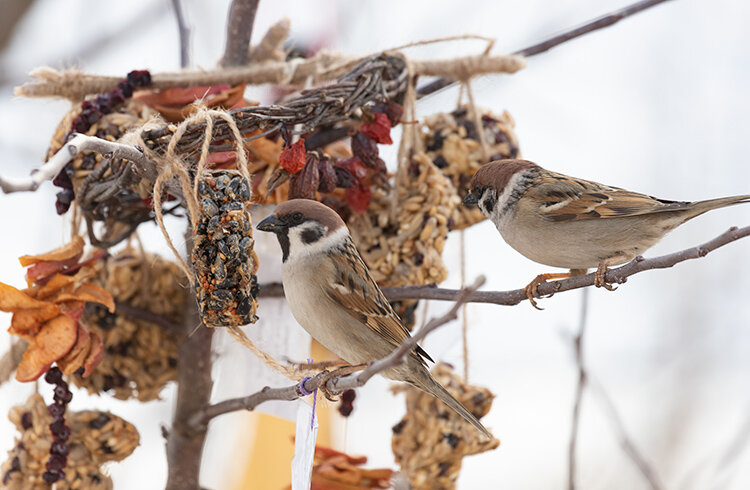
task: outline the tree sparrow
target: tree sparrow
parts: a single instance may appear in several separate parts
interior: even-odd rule
[[[277,206],[272,214],[258,224],[257,229],[275,233],[282,250],[282,277],[285,295],[293,316],[312,337],[350,364],[364,364],[386,357],[410,335],[374,280],[354,244],[345,223],[333,210],[315,200],[293,199]],[[421,347],[416,347],[409,355],[404,363],[380,373],[387,378],[405,382],[439,399],[488,437],[492,436],[470,412],[431,376],[426,366],[426,360],[433,361]]]
[[[608,266],[623,264],[633,259],[655,244],[667,233],[687,221],[708,211],[735,204],[750,202],[750,195],[737,196],[693,202],[670,201],[548,171],[529,161],[509,159],[491,162],[481,167],[470,181],[469,193],[462,202],[467,206],[478,205],[483,214],[493,222],[505,241],[516,250],[531,260],[550,266],[570,269],[569,273],[540,274],[524,289],[530,301],[536,308],[537,287],[549,279],[562,279],[586,273],[587,269],[596,267],[595,286],[615,289],[603,280]]]

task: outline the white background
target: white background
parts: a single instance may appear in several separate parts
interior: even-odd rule
[[[529,60],[528,68],[512,76],[488,76],[474,82],[477,104],[513,114],[523,156],[553,170],[671,199],[694,200],[749,192],[750,110],[749,4],[733,0],[671,2]],[[744,240],[670,270],[646,272],[632,278],[616,292],[592,290],[585,358],[591,376],[602,383],[620,411],[627,430],[668,489],[750,489],[750,453],[747,449],[750,415],[750,241]],[[503,441],[499,450],[466,459],[459,483],[461,489],[507,488],[528,489],[564,488],[567,481],[567,449],[576,376],[570,340],[579,320],[580,292],[570,292],[542,301],[543,313],[525,304],[514,307],[470,305],[470,382],[490,387],[498,396],[484,423]],[[39,0],[30,10],[0,63],[0,173],[20,177],[39,164],[55,125],[69,106],[62,101],[13,99],[12,89],[30,69],[42,64],[76,66],[92,72],[120,75],[139,67],[163,72],[178,69],[177,31],[167,1],[92,2]],[[625,3],[611,0],[440,2],[261,1],[253,39],[257,40],[274,21],[289,16],[296,41],[359,55],[426,38],[471,33],[497,37],[496,52],[514,51]],[[63,241],[62,221],[54,214],[54,188],[46,183],[36,194],[1,195],[0,281],[23,286],[18,255],[50,249]],[[158,426],[169,422],[173,390],[164,390],[165,401],[145,404],[119,402],[75,393],[71,408],[106,407],[138,425],[144,443],[128,461],[110,468],[118,488],[159,488],[165,479],[165,457]],[[584,397],[579,454],[580,488],[636,489],[647,487],[620,448],[598,397]],[[377,378],[360,391],[353,416],[342,426],[338,448],[368,455],[373,466],[393,466],[389,428],[403,415],[403,399],[391,396],[386,382]],[[547,268],[526,260],[503,243],[492,226],[483,222],[466,233],[468,275],[488,274],[487,289],[516,289]],[[212,68],[222,52],[227,1],[201,2],[184,2],[193,31],[194,66]],[[750,225],[750,206],[740,206],[703,216],[669,235],[646,255],[660,255],[702,243],[734,225]],[[434,358],[462,366],[459,323],[445,326],[424,343]],[[414,57],[445,57],[482,50],[480,41],[431,46],[410,51]],[[34,387],[13,382],[0,387],[0,414],[24,399]],[[457,93],[453,89],[420,103],[420,116],[454,109]],[[458,285],[458,236],[450,238],[445,255],[453,272],[446,284]],[[203,484],[220,489],[223,470],[215,453]],[[167,250],[153,224],[141,226],[150,250]],[[0,451],[12,447],[15,429],[0,416]],[[248,97],[269,103],[265,89],[249,88]],[[7,348],[9,335],[0,332],[0,350]],[[428,309],[433,315],[449,305],[434,303]]]

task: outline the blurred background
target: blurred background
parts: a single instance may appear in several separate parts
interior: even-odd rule
[[[514,116],[522,156],[549,169],[669,199],[695,200],[750,192],[750,93],[750,33],[746,26],[750,4],[731,0],[670,2],[529,59],[528,67],[513,75],[481,77],[472,83],[477,105]],[[623,429],[666,489],[750,489],[750,241],[743,240],[671,269],[637,274],[615,292],[591,289],[583,357],[591,385],[582,399],[577,474],[579,489],[637,489],[650,487],[623,449]],[[581,290],[541,300],[542,312],[525,303],[515,306],[469,305],[469,382],[490,388],[497,395],[491,412],[482,420],[502,442],[497,450],[464,459],[459,489],[545,489],[566,487],[572,410],[578,375],[573,346],[581,315]],[[75,67],[94,73],[122,76],[133,68],[157,72],[179,70],[178,32],[171,2],[164,0],[33,2],[0,0],[0,173],[22,177],[39,164],[59,120],[70,107],[67,101],[13,98],[12,91],[36,66]],[[496,38],[494,53],[513,52],[627,3],[623,0],[507,1],[444,2],[383,0],[355,2],[329,1],[260,2],[253,35],[255,43],[275,21],[288,16],[296,45],[312,50],[325,48],[359,56],[418,40],[471,33]],[[254,414],[236,413],[214,423],[205,453],[202,484],[209,488],[260,488],[261,477],[248,471],[262,457],[276,461],[279,482],[287,482],[291,445],[288,436],[256,441],[259,428],[269,423]],[[112,411],[137,425],[143,442],[130,458],[110,468],[117,489],[158,488],[166,481],[166,460],[160,426],[169,424],[175,390],[169,386],[158,403],[123,402],[74,391],[73,410],[97,407]],[[18,287],[25,285],[17,256],[51,249],[64,241],[66,227],[54,211],[54,187],[47,182],[36,192],[0,196],[3,231],[0,243],[0,280]],[[345,420],[334,413],[325,421],[327,443],[342,451],[368,455],[372,467],[395,467],[390,445],[391,429],[404,413],[404,398],[390,394],[389,383],[378,377],[359,390],[352,416]],[[487,290],[519,289],[538,273],[551,271],[520,256],[502,241],[493,226],[485,221],[465,232],[467,276],[488,275]],[[182,0],[184,11],[192,31],[192,67],[212,69],[223,52],[228,1]],[[750,206],[739,206],[700,217],[672,233],[646,254],[654,257],[703,243],[734,225],[750,225]],[[227,347],[217,339],[217,399],[250,394],[251,381],[222,386],[222,377],[257,381],[267,374],[240,367],[249,353]],[[423,347],[435,358],[463,369],[460,322],[453,322],[428,337]],[[34,385],[12,381],[0,387],[0,459],[12,447],[15,430],[4,414],[34,391]],[[447,57],[483,51],[481,41],[461,41],[409,49],[414,58]],[[418,117],[455,108],[458,91],[455,87],[419,102]],[[452,233],[444,255],[452,273],[445,286],[459,287],[460,237]],[[140,227],[147,249],[170,256],[154,224]],[[248,87],[247,98],[272,103],[268,87]],[[264,323],[287,317],[282,305],[261,315]],[[427,316],[439,314],[451,305],[432,301]],[[395,147],[380,150],[391,169],[395,163]],[[0,352],[7,350],[10,336],[2,328]],[[268,261],[278,264],[277,250],[269,245]],[[184,225],[175,219],[168,224],[178,234]],[[2,326],[8,325],[11,315],[1,314]],[[292,422],[279,429],[293,432]]]

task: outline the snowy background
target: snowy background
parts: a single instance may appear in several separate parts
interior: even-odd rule
[[[749,3],[733,0],[671,2],[530,59],[528,68],[512,76],[487,76],[473,83],[477,104],[513,114],[523,156],[550,169],[670,199],[695,200],[750,192],[750,104]],[[615,403],[629,434],[668,489],[750,489],[750,252],[750,241],[743,240],[673,269],[640,273],[614,293],[592,289],[584,356],[592,380],[602,386]],[[470,382],[490,387],[498,397],[484,422],[502,442],[500,449],[464,460],[460,489],[547,489],[567,486],[567,456],[576,374],[571,341],[580,320],[580,290],[541,301],[542,313],[525,304],[514,307],[470,305]],[[66,101],[13,99],[12,88],[36,65],[75,66],[96,73],[122,75],[134,68],[167,71],[179,69],[177,29],[168,1],[35,1],[0,57],[0,173],[21,177],[37,166],[57,123],[69,106]],[[305,45],[361,54],[428,38],[471,33],[497,38],[495,52],[514,51],[625,4],[622,0],[513,1],[449,2],[388,0],[357,2],[331,1],[261,1],[254,31],[254,42],[279,18],[290,17],[294,39]],[[54,213],[54,188],[46,183],[36,193],[1,195],[0,281],[23,286],[18,256],[55,247],[66,237],[63,223]],[[158,427],[169,422],[174,391],[170,386],[159,403],[127,403],[75,393],[72,410],[102,406],[137,424],[143,443],[129,459],[110,468],[118,489],[159,488],[166,479],[166,459]],[[588,391],[583,401],[578,460],[580,489],[633,489],[648,488],[622,449],[597,393]],[[368,455],[373,466],[394,466],[390,446],[391,427],[404,413],[403,398],[391,397],[386,381],[374,378],[359,394],[353,416],[340,424],[337,448]],[[483,223],[466,232],[468,278],[487,273],[487,289],[516,289],[547,268],[524,259],[502,241],[490,223]],[[212,68],[223,51],[227,1],[188,0],[183,3],[192,31],[193,66]],[[750,225],[750,206],[738,206],[698,218],[669,235],[646,255],[660,255],[702,243],[735,225]],[[435,358],[462,366],[459,322],[430,335],[424,347]],[[0,386],[0,455],[12,446],[15,431],[3,415],[35,388],[14,382]],[[481,41],[431,45],[408,52],[415,57],[446,57],[483,50]],[[455,88],[419,103],[419,115],[452,110],[458,97]],[[445,255],[453,272],[446,285],[458,286],[459,242],[457,235],[450,238]],[[221,459],[213,456],[203,475],[205,486],[223,488]],[[167,253],[161,237],[153,224],[141,226],[149,249]],[[267,89],[251,86],[247,97],[269,103]],[[428,313],[437,315],[449,305],[432,302]],[[0,332],[0,351],[7,349],[9,335]],[[393,166],[395,151],[389,149],[387,160]]]

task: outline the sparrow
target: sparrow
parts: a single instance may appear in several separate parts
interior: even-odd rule
[[[346,225],[336,212],[316,201],[304,199],[294,199],[279,204],[271,214],[257,225],[258,230],[275,233],[282,251],[282,279],[285,295],[291,311],[298,323],[315,339],[349,364],[361,365],[386,357],[411,335],[384,296],[354,244]],[[426,360],[434,362],[422,348],[418,346],[409,353],[405,362],[381,373],[384,377],[409,384],[439,399],[490,439],[492,435],[468,410],[431,376],[427,368]]]
[[[571,269],[568,273],[539,274],[524,290],[532,305],[538,308],[533,296],[538,296],[537,287],[551,279],[562,279],[584,274],[590,268],[596,268],[595,285],[610,290],[614,289],[604,278],[608,267],[628,262],[654,245],[667,233],[689,220],[711,210],[742,203],[750,202],[750,195],[744,195],[692,202],[666,200],[549,171],[528,160],[506,159],[491,162],[479,168],[469,183],[469,192],[463,200],[465,206],[477,205],[483,214],[492,221],[505,241],[514,249],[533,261],[549,266]]]

